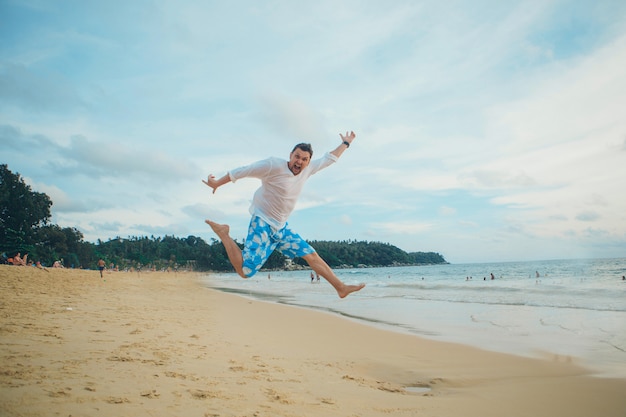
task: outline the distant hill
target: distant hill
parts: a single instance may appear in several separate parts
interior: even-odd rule
[[[333,268],[346,267],[367,267],[432,264],[443,264],[447,263],[444,257],[438,253],[432,252],[414,252],[408,253],[399,248],[388,243],[360,241],[310,241],[309,243],[315,248],[323,259]],[[306,264],[304,260],[295,260],[301,265]]]

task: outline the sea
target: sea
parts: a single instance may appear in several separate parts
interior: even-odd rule
[[[452,264],[371,268],[335,269],[336,275],[347,284],[366,283],[364,289],[343,299],[338,298],[333,288],[323,278],[311,280],[311,270],[261,272],[249,279],[243,279],[233,273],[208,274],[202,277],[206,286],[254,299],[324,311],[374,326],[431,339],[464,344],[492,351],[578,363],[598,376],[626,378],[626,279],[626,258],[612,259],[558,260],[523,262]]]

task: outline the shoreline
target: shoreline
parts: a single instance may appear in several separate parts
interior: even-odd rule
[[[199,273],[107,273],[102,281],[97,271],[59,270],[46,272],[32,268],[0,266],[0,288],[4,296],[0,306],[0,412],[5,415],[47,416],[57,414],[89,416],[149,415],[276,416],[380,416],[387,415],[464,416],[539,415],[562,416],[624,416],[626,380],[595,377],[587,370],[561,358],[550,360],[519,357],[382,329],[352,320],[296,306],[253,300],[202,286]]]
[[[331,313],[376,327],[437,341],[443,341],[472,346],[489,351],[542,359],[558,356],[579,364],[591,370],[595,376],[625,379],[626,375],[623,346],[623,331],[618,324],[626,318],[622,299],[610,309],[597,308],[597,299],[586,298],[586,302],[570,305],[569,300],[581,296],[589,288],[595,290],[597,283],[574,277],[572,286],[560,276],[556,278],[558,286],[535,286],[524,278],[499,280],[495,284],[491,282],[446,279],[445,275],[431,273],[427,281],[410,280],[413,276],[420,277],[419,273],[404,271],[397,280],[379,279],[393,272],[388,268],[373,274],[364,274],[358,271],[340,276],[349,283],[366,282],[368,286],[363,294],[348,302],[340,302],[321,286],[308,286],[308,275],[278,274],[270,279],[243,280],[229,274],[214,274],[203,282],[206,286],[251,298]],[[569,292],[556,299],[550,296],[550,291],[560,291],[559,286],[568,288]],[[611,285],[606,286],[606,282],[600,291],[610,291]],[[541,296],[550,301],[542,306]],[[476,296],[484,288],[484,295]],[[402,282],[403,275],[410,279]]]
[[[623,368],[617,369],[606,363],[573,354],[557,353],[547,348],[516,347],[514,350],[509,344],[495,343],[499,347],[485,346],[485,343],[473,343],[462,337],[446,335],[424,329],[420,330],[401,323],[388,321],[349,313],[327,306],[322,306],[310,304],[304,304],[292,301],[288,296],[256,290],[230,288],[221,286],[212,286],[205,282],[204,287],[251,300],[304,309],[316,312],[333,315],[337,317],[377,329],[416,337],[444,343],[451,343],[474,348],[488,352],[501,353],[526,358],[544,360],[551,360],[552,358],[577,364],[588,372],[590,376],[605,378],[626,379]]]

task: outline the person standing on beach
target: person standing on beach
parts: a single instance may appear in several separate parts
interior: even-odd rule
[[[336,290],[340,298],[362,289],[366,284],[347,285],[338,278],[329,266],[307,242],[289,228],[287,220],[294,207],[307,179],[312,175],[336,162],[356,137],[353,131],[344,135],[340,134],[341,144],[334,150],[325,154],[322,158],[312,161],[313,151],[309,143],[299,143],[291,150],[289,161],[273,157],[231,170],[217,180],[211,173],[204,183],[212,189],[213,195],[218,188],[230,182],[235,182],[239,179],[249,177],[261,179],[262,186],[255,192],[250,210],[252,216],[243,252],[229,234],[230,226],[223,224],[219,224],[210,220],[204,220],[219,237],[224,245],[229,259],[235,270],[242,278],[252,277],[263,265],[275,249],[290,258],[302,257],[314,271],[327,280]]]
[[[105,261],[103,259],[99,259],[98,263],[98,267],[100,274],[101,278],[103,278],[103,271],[105,268]]]

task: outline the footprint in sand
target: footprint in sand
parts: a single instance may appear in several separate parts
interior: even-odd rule
[[[270,388],[265,390],[265,393],[268,398],[273,401],[278,402],[282,404],[291,404],[295,403],[292,400],[288,399],[286,394],[281,394]]]
[[[145,390],[147,391],[143,391],[139,394],[143,397],[150,398],[152,399],[160,397],[160,394],[155,390]]]

